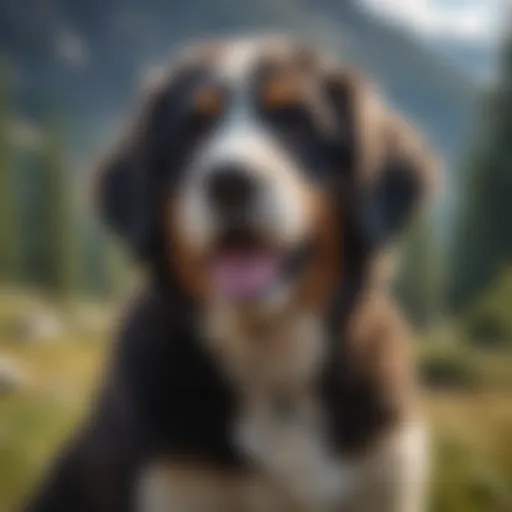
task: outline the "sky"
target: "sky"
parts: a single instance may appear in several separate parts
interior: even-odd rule
[[[413,33],[435,49],[442,52],[446,57],[461,61],[458,63],[474,74],[488,74],[492,69],[490,61],[495,55],[502,31],[504,19],[512,17],[512,0],[357,0],[366,11]],[[475,56],[472,64],[470,56]],[[464,54],[464,61],[460,58]]]
[[[483,45],[492,44],[499,26],[503,18],[506,0],[360,0],[361,4],[371,12],[387,17],[392,21],[412,30],[424,37],[475,45]]]

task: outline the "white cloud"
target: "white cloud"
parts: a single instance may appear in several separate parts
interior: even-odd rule
[[[358,0],[368,12],[387,18],[391,21],[415,32],[422,37],[441,39],[450,39],[464,43],[489,44],[497,39],[509,0]]]

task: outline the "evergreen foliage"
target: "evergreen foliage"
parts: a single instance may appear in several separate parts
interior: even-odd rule
[[[464,193],[460,206],[456,231],[451,256],[451,271],[452,281],[449,292],[449,302],[451,309],[457,312],[462,310],[473,302],[476,296],[484,291],[503,267],[510,263],[512,255],[512,230],[510,226],[512,213],[512,37],[507,44],[503,53],[502,75],[499,82],[483,101],[480,129],[475,138],[474,148],[468,158],[465,181],[462,185]]]
[[[4,63],[0,61],[0,282],[11,283],[19,276],[19,245],[17,221],[19,217],[18,210],[16,178],[14,160],[14,153],[11,141],[11,131],[13,119],[12,97],[10,79],[7,67]]]

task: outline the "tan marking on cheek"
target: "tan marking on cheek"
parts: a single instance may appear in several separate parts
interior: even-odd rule
[[[181,234],[180,225],[180,201],[177,197],[168,201],[167,209],[166,244],[169,263],[174,270],[180,282],[193,297],[203,300],[208,296],[208,281],[206,267],[203,256],[189,245]]]
[[[339,282],[342,271],[343,263],[341,255],[342,220],[336,215],[334,205],[325,197],[317,192],[313,192],[308,199],[310,203],[312,222],[313,252],[312,261],[309,263],[298,289],[298,303],[304,307],[315,308],[321,312],[328,306],[334,286],[339,286]]]

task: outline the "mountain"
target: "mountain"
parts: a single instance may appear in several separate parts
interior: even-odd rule
[[[460,68],[483,83],[491,81],[496,78],[499,58],[498,43],[492,42],[488,44],[469,44],[465,42],[451,41],[440,40],[430,41],[430,47],[439,55],[449,63]]]
[[[444,63],[410,35],[367,16],[350,1],[329,0],[186,0],[49,0],[38,2],[31,0],[7,0],[0,3],[0,50],[13,72],[17,91],[16,100],[22,114],[37,121],[56,110],[68,119],[71,144],[75,155],[83,156],[104,145],[119,123],[142,73],[149,68],[168,59],[171,51],[184,42],[207,36],[260,30],[286,32],[314,41],[340,57],[355,62],[365,69],[383,85],[392,101],[422,125],[451,163],[457,155],[471,117],[477,91],[472,81],[458,70]]]

